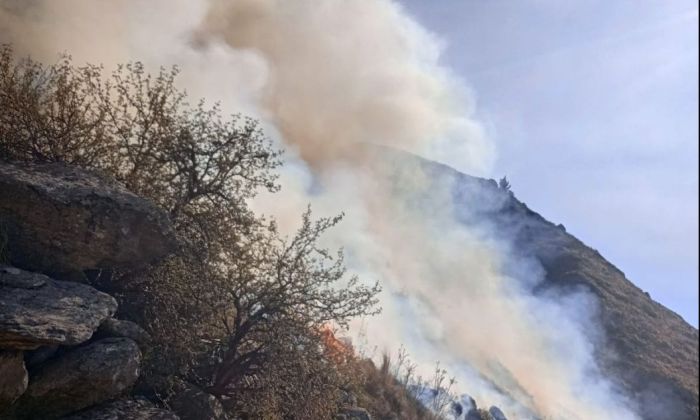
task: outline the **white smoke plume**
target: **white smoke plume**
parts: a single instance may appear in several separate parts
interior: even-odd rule
[[[458,376],[460,390],[474,396],[480,404],[498,404],[508,415],[523,418],[533,415],[558,419],[636,419],[608,383],[596,374],[592,343],[582,331],[595,314],[595,303],[583,294],[556,299],[535,298],[523,291],[522,284],[539,274],[509,257],[507,250],[487,235],[455,222],[450,185],[436,185],[412,159],[394,159],[379,148],[366,148],[363,143],[387,145],[446,162],[470,174],[487,174],[495,152],[472,115],[473,102],[466,89],[440,62],[441,42],[411,19],[395,1],[383,0],[173,0],[96,2],[89,0],[0,0],[0,42],[12,42],[18,54],[29,54],[41,60],[55,61],[58,53],[69,51],[77,62],[103,63],[108,68],[124,61],[139,60],[152,67],[176,64],[183,70],[180,81],[192,96],[221,101],[225,110],[260,117],[268,133],[287,148],[289,161],[283,172],[281,196],[262,196],[252,204],[257,210],[277,216],[282,227],[293,228],[307,201],[324,216],[345,211],[347,220],[326,240],[345,248],[351,268],[369,281],[380,280],[384,287],[382,316],[366,321],[369,342],[390,350],[403,343],[423,366],[440,359]],[[432,202],[428,208],[415,203],[415,197],[430,191]]]

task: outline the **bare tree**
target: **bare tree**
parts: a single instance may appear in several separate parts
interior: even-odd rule
[[[511,186],[506,176],[505,176],[501,178],[498,183],[499,188],[503,189],[505,191],[510,191],[511,187]]]

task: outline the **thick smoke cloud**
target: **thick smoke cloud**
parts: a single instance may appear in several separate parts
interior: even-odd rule
[[[491,148],[482,136],[480,127],[469,116],[468,104],[455,91],[461,87],[449,76],[449,72],[437,64],[440,48],[435,39],[403,14],[395,4],[382,1],[296,1],[244,0],[240,1],[214,1],[197,39],[203,42],[220,39],[234,49],[252,51],[263,56],[269,67],[269,80],[264,89],[264,105],[287,141],[295,145],[304,160],[316,167],[335,162],[338,157],[356,149],[358,141],[383,144],[421,152],[434,152],[437,145],[453,139],[451,153],[459,155],[460,163],[474,170],[487,168],[492,158]]]
[[[327,238],[328,245],[345,247],[351,269],[370,281],[379,279],[384,286],[382,316],[365,321],[369,342],[392,351],[402,342],[426,371],[436,359],[448,365],[458,377],[460,390],[474,396],[480,404],[499,404],[507,414],[521,418],[533,415],[571,419],[636,419],[595,368],[592,339],[581,331],[592,328],[596,302],[585,294],[534,298],[524,285],[538,282],[536,266],[513,258],[506,244],[493,239],[486,228],[472,228],[456,222],[452,185],[435,181],[416,160],[364,144],[380,144],[414,152],[448,163],[472,174],[487,174],[494,153],[477,121],[471,116],[473,101],[458,80],[439,64],[441,43],[407,15],[392,1],[289,0],[175,0],[94,2],[90,0],[28,1],[0,0],[0,42],[12,42],[18,52],[53,62],[60,52],[69,51],[76,60],[103,63],[109,68],[120,62],[139,59],[151,67],[178,64],[182,70],[181,81],[192,96],[222,101],[224,109],[261,118],[268,133],[287,148],[289,162],[282,175],[283,193],[274,197],[263,195],[250,205],[278,218],[282,227],[292,228],[309,200],[317,213],[326,215],[346,211],[346,221]],[[419,197],[429,197],[429,204],[422,203]]]

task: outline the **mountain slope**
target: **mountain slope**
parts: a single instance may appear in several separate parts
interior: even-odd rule
[[[653,299],[629,280],[623,273],[596,251],[568,233],[562,225],[555,225],[527,207],[510,191],[500,188],[495,181],[465,175],[449,167],[404,153],[388,152],[393,161],[411,160],[413,165],[418,164],[435,185],[450,185],[456,218],[463,223],[488,227],[490,232],[509,244],[513,251],[523,257],[536,259],[544,270],[544,279],[532,287],[532,293],[541,294],[584,289],[597,297],[599,311],[597,320],[603,333],[596,347],[596,357],[602,372],[619,385],[637,404],[637,410],[644,419],[670,419],[677,420],[698,418],[698,330],[687,323],[678,315]]]

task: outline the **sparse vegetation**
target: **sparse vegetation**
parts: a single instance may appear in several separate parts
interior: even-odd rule
[[[456,383],[456,379],[448,375],[447,370],[441,367],[439,362],[436,363],[432,376],[428,378],[424,378],[416,373],[416,364],[412,362],[405,348],[401,346],[397,353],[396,362],[392,364],[391,370],[395,378],[397,378],[404,388],[408,389],[414,399],[429,402],[428,408],[437,418],[441,418],[449,414],[452,402],[457,398],[452,392],[453,388]],[[384,364],[389,365],[391,360],[388,355],[384,355]],[[429,396],[428,401],[424,397]]]
[[[446,370],[437,363],[431,376],[424,378],[416,373],[417,365],[411,361],[408,353],[404,347],[400,347],[394,359],[385,352],[381,357],[381,361],[377,367],[369,358],[353,358],[348,362],[347,366],[359,374],[352,376],[353,382],[345,385],[344,389],[350,390],[357,398],[359,405],[367,408],[378,419],[393,419],[397,418],[411,420],[418,419],[437,420],[445,418],[449,418],[456,395],[452,392],[452,388],[456,382],[454,378],[449,377]]]
[[[509,191],[511,190],[511,186],[506,176],[505,176],[501,178],[498,183],[499,188],[500,188],[505,191]]]
[[[352,392],[357,396],[358,404],[364,407],[373,414],[373,418],[384,420],[399,418],[409,420],[417,420],[421,419],[434,420],[438,418],[421,404],[408,389],[397,378],[392,375],[388,359],[384,358],[380,366],[376,367],[373,362],[367,359],[360,359],[355,362],[354,367],[359,375],[355,378],[355,382],[351,388]]]

